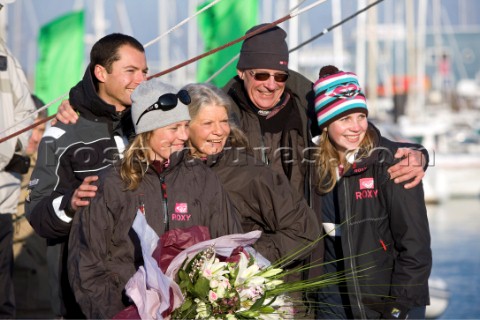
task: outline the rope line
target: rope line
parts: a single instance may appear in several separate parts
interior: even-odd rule
[[[30,114],[25,118],[19,121],[13,125],[8,128],[7,128],[0,132],[0,136],[1,136],[5,134],[14,128],[21,124],[27,120],[28,120],[33,116],[35,116],[40,112],[46,109],[53,104],[60,100],[68,94],[69,93],[66,93],[52,101],[44,106],[36,110]],[[26,131],[28,131],[23,129],[21,130],[13,133],[5,137],[1,138],[0,139],[0,143],[2,143]],[[27,126],[33,128],[38,125],[47,121],[42,121],[44,122],[38,122],[33,124],[33,125]],[[54,115],[47,117],[51,120],[55,115],[54,113]]]
[[[203,58],[226,48],[255,35],[269,29],[274,26],[286,21],[307,11],[321,4],[327,0],[319,0],[301,10],[295,9],[291,13],[268,24],[243,36],[229,42],[223,45],[204,53],[190,59],[174,66],[165,70],[155,74],[149,77],[149,79],[161,76],[176,70],[199,60]]]
[[[379,0],[370,4],[364,8],[351,15],[337,23],[333,25],[328,28],[323,29],[320,33],[301,43],[295,47],[289,50],[289,53],[291,53],[310,43],[329,32],[335,28],[347,22],[365,11],[385,0]],[[210,82],[224,70],[240,56],[237,54],[220,69],[214,73],[211,77],[206,80],[206,82]],[[297,5],[293,10],[294,10],[299,6]]]
[[[54,114],[42,119],[41,119],[26,127],[9,135],[5,137],[0,139],[0,143],[4,143],[3,142],[8,140],[29,130],[34,128],[39,125],[51,120],[52,119],[57,115],[55,114]],[[22,120],[25,121],[25,120],[26,119]]]
[[[165,36],[169,34],[191,20],[203,12],[222,1],[223,0],[214,0],[193,15],[183,20],[179,23],[161,35],[145,44],[144,47],[145,49],[154,43],[160,40]],[[69,94],[68,92],[63,94],[59,97],[42,107],[37,109],[31,113],[25,118],[21,120],[9,127],[0,132],[0,137],[19,125],[28,120],[32,118],[37,116],[37,114],[43,111]],[[8,140],[28,130],[23,129],[19,131],[2,138],[0,138],[0,143]],[[27,128],[32,128],[45,122],[47,122],[42,120],[41,122],[36,122],[34,126],[29,125]],[[51,119],[54,118],[50,116],[46,119]]]
[[[299,10],[297,5],[291,12],[291,13],[241,37],[231,41],[223,45],[185,61],[172,67],[148,77],[147,80],[167,74],[217,52],[255,35],[290,19],[299,15],[325,2],[327,0],[318,0],[318,1],[304,8]],[[319,33],[308,40],[289,50],[289,53],[295,51],[309,43],[315,40],[339,26],[343,24],[372,7],[383,1],[384,0],[377,0],[377,1],[368,5],[364,8]],[[52,115],[27,127],[4,138],[0,138],[0,143],[1,143],[34,127],[53,118],[56,115]],[[224,66],[207,80],[206,82],[210,82],[215,77],[238,57],[238,55],[234,57]],[[64,97],[66,94],[60,97],[33,113],[31,115],[35,114]],[[177,25],[164,34],[146,44],[149,45],[177,28]],[[0,135],[13,128],[27,119],[24,119],[13,126],[1,132]],[[216,0],[211,5],[215,4],[220,0]],[[184,19],[180,24],[187,23]],[[193,16],[197,15],[202,9]],[[204,8],[206,11],[207,7]]]
[[[347,22],[355,17],[360,14],[383,1],[384,0],[379,0],[375,2],[368,5],[364,8],[358,11],[337,23],[328,28],[325,29],[321,32],[295,47],[289,50],[289,52],[292,52],[300,48],[322,36],[337,27]]]
[[[224,49],[237,43],[253,36],[270,28],[291,18],[289,14],[277,20],[247,34],[241,37],[231,41],[225,44],[199,55],[189,59],[183,62],[165,70],[155,74],[148,77],[148,80],[158,77],[162,76],[192,63],[212,54]]]
[[[239,58],[240,52],[233,57],[218,70],[214,73],[207,79],[206,78],[205,82],[209,83],[214,79],[220,74],[237,59]],[[306,0],[301,0],[297,5],[290,9],[290,13],[292,12],[301,6]]]
[[[162,38],[180,27],[191,20],[204,11],[215,5],[222,0],[215,0],[200,10],[198,11],[193,15],[189,17],[188,17],[173,27],[161,35],[145,44],[144,47],[146,48],[152,44],[158,41]]]

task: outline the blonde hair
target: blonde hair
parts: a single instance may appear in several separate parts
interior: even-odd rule
[[[120,174],[121,178],[126,185],[126,190],[133,190],[137,189],[143,178],[148,168],[150,162],[149,159],[150,146],[149,141],[153,131],[148,131],[150,132],[139,133],[129,145],[123,154],[124,156],[121,162]]]
[[[231,100],[229,96],[216,86],[206,83],[196,83],[194,84],[190,84],[184,87],[188,92],[191,98],[191,102],[188,106],[191,121],[194,121],[200,111],[201,108],[207,105],[214,105],[224,107],[230,120],[231,106]],[[248,140],[245,134],[233,123],[229,120],[230,132],[229,138],[233,147],[243,147],[248,148]],[[192,157],[199,157],[198,150],[192,147],[191,143],[189,142]]]
[[[344,167],[344,172],[348,171],[351,167],[351,164],[345,158],[341,160],[336,148],[330,139],[326,130],[323,130],[319,140],[319,148],[317,148],[314,155],[316,172],[319,178],[318,181],[318,190],[322,193],[327,193],[333,190],[337,182],[337,168],[341,163]],[[364,138],[357,149],[348,151],[346,154],[356,153],[355,161],[358,161],[368,156],[374,147],[374,135],[373,130],[369,126]]]

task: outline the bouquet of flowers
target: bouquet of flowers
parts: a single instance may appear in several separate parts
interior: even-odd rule
[[[287,294],[317,288],[346,279],[341,275],[323,275],[312,280],[305,280],[284,284],[283,277],[292,272],[301,272],[302,270],[285,271],[276,264],[272,264],[250,246],[260,237],[262,231],[253,231],[248,233],[227,235],[214,239],[210,239],[208,228],[199,226],[183,229],[170,230],[160,238],[148,224],[143,214],[139,211],[132,226],[140,239],[144,263],[126,284],[126,293],[134,304],[117,314],[113,319],[281,319],[294,318],[293,302]]]
[[[176,319],[249,319],[270,319],[293,318],[293,307],[287,296],[271,294],[272,290],[284,282],[276,277],[284,270],[277,268],[261,267],[254,257],[242,247],[235,248],[229,258],[224,259],[216,254],[215,246],[212,245],[198,253],[178,271],[178,282],[184,296],[184,302],[180,307],[173,311],[172,317]]]

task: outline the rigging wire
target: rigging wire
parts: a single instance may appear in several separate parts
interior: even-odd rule
[[[319,33],[304,42],[301,43],[297,46],[289,50],[289,52],[292,52],[300,48],[322,36],[337,27],[347,22],[355,17],[360,14],[383,1],[385,0],[377,0],[377,1],[370,4],[344,19],[335,24],[330,27],[323,30]]]
[[[201,13],[223,0],[214,0],[213,2],[209,3],[209,4],[198,11],[193,15],[189,17],[188,17],[161,35],[145,44],[144,47],[146,48],[153,44],[153,43],[157,42],[165,36],[177,29],[194,18]]]
[[[227,43],[195,57],[174,66],[170,68],[148,77],[147,80],[164,75],[201,59],[207,56],[224,49],[246,39],[299,15],[325,2],[327,0],[318,0],[318,1],[302,9],[298,9],[299,5],[292,9],[291,13],[241,37]],[[295,51],[320,37],[357,16],[372,7],[383,1],[384,0],[377,0],[377,1],[368,5],[364,8],[326,29],[304,42],[289,50],[289,53]],[[54,114],[10,135],[0,139],[0,143],[1,143],[24,132],[29,130],[34,127],[50,120],[56,115]],[[33,113],[32,115],[37,113],[64,97],[66,94],[65,94]],[[230,64],[238,58],[238,55],[232,59],[218,71],[214,75],[216,76]],[[148,46],[153,42],[176,29],[178,27],[174,27],[161,36],[147,43]],[[0,133],[1,135],[15,127],[27,119],[23,119],[23,120],[8,128]],[[215,77],[211,76],[206,82],[209,82]],[[215,0],[215,4],[222,0]],[[186,23],[185,19],[181,24]]]
[[[225,70],[227,67],[231,65],[234,61],[238,59],[240,54],[238,53],[233,57],[225,64],[218,70],[212,74],[209,78],[204,81],[208,83],[209,83]],[[297,9],[298,8],[307,0],[301,0],[297,5],[290,9],[290,12]]]
[[[310,5],[302,9],[294,9],[291,13],[249,33],[245,35],[216,48],[185,61],[172,67],[160,72],[153,75],[149,77],[149,79],[161,76],[176,70],[199,60],[203,58],[226,48],[244,40],[264,31],[269,29],[277,25],[301,14],[321,4],[327,0],[318,0]]]
[[[217,4],[223,0],[214,0],[193,15],[183,20],[179,23],[161,35],[145,44],[143,48],[146,48],[153,44],[180,27],[194,18],[204,11]],[[68,92],[63,94],[59,97],[42,107],[36,110],[30,114],[25,118],[19,121],[10,127],[5,129],[0,132],[0,137],[21,124],[35,116],[68,95]],[[55,114],[45,118],[38,121],[33,125],[34,126],[30,125],[23,129],[0,139],[0,143],[1,143],[22,133],[25,132],[34,127],[50,120],[54,118]]]
[[[301,43],[295,47],[289,50],[289,54],[299,49],[315,40],[329,32],[335,28],[347,22],[365,11],[385,0],[379,0],[370,4],[364,8],[358,11],[328,28],[326,28],[319,33],[304,42]],[[237,54],[229,61],[206,80],[206,82],[211,82],[215,78],[222,72],[232,63],[240,56]],[[292,11],[299,6],[297,5]]]

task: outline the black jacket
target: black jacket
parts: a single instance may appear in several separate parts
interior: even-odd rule
[[[125,146],[128,142],[128,138],[133,132],[133,126],[129,110],[123,113],[118,113],[113,105],[107,104],[97,95],[88,67],[83,79],[71,89],[69,98],[71,105],[79,112],[79,118],[76,124],[70,124],[66,125],[60,122],[46,131],[39,145],[37,162],[32,174],[29,185],[29,194],[26,204],[26,215],[34,230],[41,236],[48,239],[53,243],[66,241],[70,230],[71,220],[65,217],[74,191],[82,182],[85,177],[98,174],[117,160],[119,152],[116,140],[122,141]],[[58,216],[64,216],[63,220]]]
[[[109,167],[118,159],[119,149],[127,144],[128,137],[133,133],[133,125],[129,110],[121,114],[117,112],[114,106],[106,103],[98,96],[88,67],[83,79],[76,86],[71,89],[69,99],[72,106],[76,109],[80,116],[76,124],[70,124],[66,125],[59,122],[45,132],[38,149],[38,158],[29,183],[29,192],[25,204],[26,216],[36,233],[47,239],[49,255],[55,255],[59,260],[50,263],[50,275],[60,287],[52,289],[60,294],[56,300],[61,302],[58,310],[53,310],[60,316],[78,318],[83,316],[74,298],[69,285],[66,269],[67,247],[66,245],[71,226],[71,219],[68,214],[70,207],[71,198],[75,189],[80,185],[85,177],[98,174],[103,170]]]
[[[102,175],[97,195],[88,207],[82,208],[75,216],[70,236],[68,265],[69,279],[76,298],[86,316],[93,319],[111,318],[129,304],[124,292],[125,285],[130,278],[143,263],[139,239],[132,228],[139,206],[143,205],[147,222],[160,237],[167,230],[190,227],[195,225],[208,226],[212,238],[234,233],[241,233],[240,220],[228,197],[216,175],[198,159],[185,159],[188,150],[171,155],[169,165],[161,174],[149,167],[138,188],[132,191],[126,189],[117,169],[112,167]]]
[[[243,81],[236,75],[223,89],[234,101],[232,118],[246,134],[250,145],[254,151],[255,157],[272,167],[275,171],[285,174],[293,187],[309,201],[310,179],[311,167],[308,161],[302,161],[310,158],[309,149],[311,142],[310,128],[312,124],[308,116],[313,104],[313,98],[312,83],[307,79],[294,71],[290,71],[290,77],[286,85],[285,93],[289,94],[291,98],[283,110],[290,112],[287,122],[277,124],[278,131],[274,133],[264,133],[258,117],[252,108],[252,103],[244,89]],[[273,122],[279,114],[266,121]]]
[[[333,203],[336,221],[329,221],[326,216],[327,208],[323,208],[324,222],[336,223],[341,242],[335,241],[338,245],[336,258],[346,258],[343,262],[345,270],[351,271],[352,279],[347,282],[347,290],[352,312],[354,318],[377,318],[383,313],[383,317],[395,307],[401,311],[403,316],[413,307],[429,305],[428,280],[432,265],[432,255],[430,247],[430,235],[422,183],[411,189],[405,189],[402,184],[396,184],[390,179],[386,170],[395,162],[392,151],[386,148],[379,147],[380,133],[370,124],[376,135],[376,147],[369,157],[355,164],[337,183],[335,189],[328,194],[321,196],[315,191],[314,197],[321,197],[325,203],[327,196],[333,196]],[[370,268],[362,272],[357,271],[366,267]]]
[[[320,233],[320,228],[314,212],[310,208],[301,194],[293,190],[286,177],[281,173],[276,172],[266,165],[248,154],[244,149],[227,146],[221,153],[207,158],[207,163],[219,178],[241,216],[243,231],[248,232],[255,230],[261,230],[262,234],[253,247],[272,262],[296,253],[301,253],[292,261],[299,260],[309,254],[313,248],[307,246],[317,239]],[[318,246],[315,250],[322,250]]]

